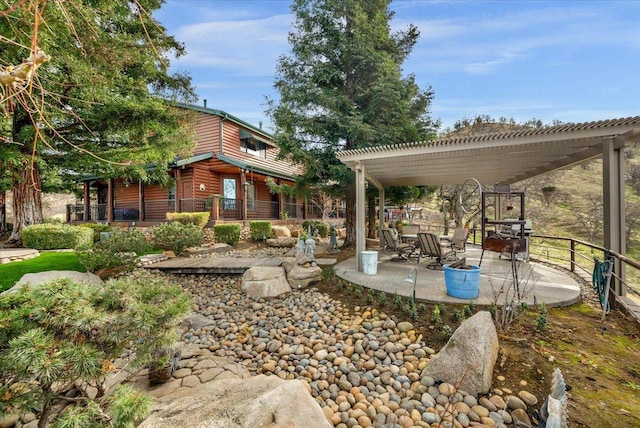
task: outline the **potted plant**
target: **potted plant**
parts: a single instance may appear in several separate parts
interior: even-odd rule
[[[479,292],[481,269],[479,266],[466,264],[466,257],[448,265],[444,265],[445,285],[447,294],[453,297],[464,299],[474,299],[478,297]]]
[[[554,192],[557,190],[555,186],[546,186],[541,188],[541,189],[546,205],[549,206],[552,200]]]

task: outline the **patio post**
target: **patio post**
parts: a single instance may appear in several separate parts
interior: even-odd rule
[[[625,198],[624,185],[625,181],[624,148],[624,140],[619,137],[615,139],[608,139],[603,142],[603,171],[604,247],[620,254],[626,254],[625,231],[625,209],[624,204]],[[625,276],[625,264],[615,257],[614,270],[615,275],[612,279],[611,287],[618,296],[626,296]]]
[[[363,267],[361,257],[361,253],[366,249],[365,232],[365,165],[358,160],[355,167],[356,177],[356,245],[357,267],[358,272],[363,272]]]
[[[380,185],[379,190],[379,202],[378,223],[379,221],[378,235],[380,243],[380,247],[383,248],[386,243],[382,234],[382,230],[385,226],[384,222],[385,220],[385,203],[384,205],[385,196],[384,187]]]

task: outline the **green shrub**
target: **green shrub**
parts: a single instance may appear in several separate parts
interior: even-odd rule
[[[61,218],[55,217],[52,217],[44,219],[43,223],[46,224],[63,224],[64,222]]]
[[[107,224],[93,223],[85,223],[78,226],[92,229],[94,234],[93,237],[93,241],[96,242],[100,240],[100,233],[103,232],[110,232],[113,228]]]
[[[271,222],[267,221],[249,221],[250,231],[250,235],[252,239],[259,240],[263,240],[270,237],[272,232],[271,227]]]
[[[225,243],[231,245],[235,245],[239,242],[241,231],[241,225],[237,223],[229,223],[227,224],[219,224],[214,226],[214,231],[215,241],[219,243]]]
[[[536,326],[537,330],[541,332],[547,329],[548,323],[548,312],[547,307],[545,302],[542,302],[542,303],[539,309],[539,313],[537,318],[536,321]]]
[[[59,249],[74,249],[80,247],[90,247],[93,242],[93,231],[85,227],[73,226],[65,224],[38,224],[24,227],[21,232],[21,239],[25,248],[31,248],[40,250]]]
[[[325,238],[329,235],[329,224],[316,220],[306,220],[302,223],[302,227],[305,232],[307,232],[310,225],[311,229],[311,233],[314,234],[316,229],[321,238]]]
[[[35,287],[25,286],[15,292],[0,296],[0,317],[3,321],[3,327],[0,331],[0,416],[10,411],[21,416],[36,409],[39,417],[45,415],[55,418],[57,411],[64,410],[51,422],[51,426],[70,426],[119,427],[136,426],[151,410],[153,403],[138,392],[118,387],[106,397],[106,380],[117,368],[112,362],[126,351],[132,366],[139,367],[152,362],[156,351],[176,340],[176,327],[189,310],[189,299],[179,286],[168,284],[164,280],[141,277],[134,279],[126,278],[108,281],[99,287],[92,287],[66,279],[60,279]],[[98,387],[97,397],[93,397],[75,386],[87,382]],[[127,381],[127,372],[112,374]]]
[[[182,213],[168,212],[166,214],[166,219],[170,222],[178,222],[185,225],[191,224],[195,225],[201,229],[205,227],[209,221],[210,213],[208,212],[186,212]]]
[[[142,255],[148,252],[152,249],[151,245],[147,242],[143,234],[136,230],[129,231],[119,228],[114,228],[107,239],[96,242],[93,248],[84,248],[78,251],[78,258],[81,264],[90,272],[95,272],[107,268],[119,266],[131,270],[135,265],[137,256]]]
[[[175,221],[170,223],[165,223],[151,227],[154,244],[162,248],[169,249],[173,251],[176,255],[182,254],[185,249],[191,247],[200,246],[203,239],[203,235],[202,228],[192,224],[185,224]]]

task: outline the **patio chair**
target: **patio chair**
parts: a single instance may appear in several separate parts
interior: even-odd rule
[[[442,268],[444,260],[457,260],[456,252],[453,249],[442,246],[439,238],[436,234],[429,232],[419,232],[418,237],[419,252],[418,255],[418,264],[421,257],[429,257],[433,259],[426,267],[431,269]]]
[[[415,247],[411,244],[399,242],[395,237],[391,229],[385,228],[382,231],[385,242],[385,248],[389,251],[395,252],[398,255],[390,260],[395,261],[401,261],[403,260],[408,261],[411,256],[415,251]]]
[[[449,238],[445,238],[441,240],[441,245],[445,247],[451,248],[457,252],[466,252],[466,243],[469,236],[469,230],[465,228],[460,227],[455,229],[453,235]]]

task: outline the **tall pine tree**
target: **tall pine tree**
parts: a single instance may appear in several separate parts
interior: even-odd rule
[[[7,1],[0,4],[0,126],[0,184],[12,188],[14,200],[14,230],[10,240],[19,241],[22,226],[42,222],[41,193],[44,187],[61,185],[66,177],[71,178],[86,174],[108,177],[123,175],[136,179],[151,179],[145,165],[155,164],[157,173],[180,152],[188,152],[193,140],[185,124],[189,119],[171,107],[164,99],[191,101],[195,98],[189,77],[168,73],[168,55],[184,54],[183,46],[167,34],[150,13],[162,6],[163,0],[82,0],[54,1],[27,0],[13,4]]]
[[[435,135],[434,129],[436,125],[429,116],[429,109],[433,94],[431,88],[420,90],[413,75],[402,77],[402,64],[409,55],[419,36],[417,28],[411,24],[405,31],[391,33],[389,23],[394,14],[389,10],[390,0],[295,0],[291,8],[295,15],[294,30],[288,35],[292,53],[279,58],[275,84],[280,96],[279,101],[269,100],[268,112],[276,126],[275,139],[282,154],[305,166],[305,172],[295,185],[301,189],[313,187],[346,197],[346,232],[345,247],[355,243],[355,175],[334,157],[337,151],[404,142],[424,140]]]

